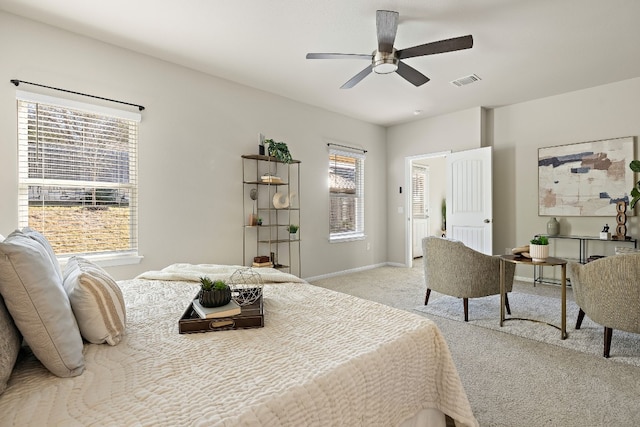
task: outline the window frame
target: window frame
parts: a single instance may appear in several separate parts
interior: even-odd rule
[[[129,247],[122,249],[70,253],[57,256],[63,266],[67,259],[77,255],[91,260],[102,266],[110,266],[134,264],[139,263],[142,258],[138,252],[138,206],[137,202],[138,188],[138,175],[137,154],[139,142],[139,131],[141,119],[140,113],[116,109],[96,104],[87,103],[25,91],[16,90],[16,103],[18,135],[18,212],[19,228],[29,226],[29,186],[39,185],[52,187],[101,188],[110,188],[115,186],[122,189],[128,193],[129,235]],[[127,179],[125,183],[97,180],[87,181],[72,179],[33,178],[29,176],[29,170],[32,164],[29,159],[29,143],[30,139],[26,131],[33,121],[22,117],[21,113],[24,109],[20,102],[40,104],[78,112],[78,117],[85,113],[127,121],[134,127],[133,135],[130,143],[127,147],[128,171]]]
[[[336,243],[358,240],[362,240],[366,238],[365,229],[365,190],[365,160],[366,156],[364,151],[354,151],[346,149],[336,148],[329,145],[328,168],[329,172],[328,177],[329,203],[329,243]],[[338,194],[337,192],[332,192],[332,167],[336,168],[336,156],[345,157],[353,160],[355,169],[354,171],[355,191],[353,198],[355,205],[354,210],[355,220],[355,229],[350,231],[335,232],[331,230],[336,227],[332,223],[334,216],[332,210],[333,193]]]

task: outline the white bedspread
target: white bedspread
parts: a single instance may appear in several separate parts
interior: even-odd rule
[[[161,280],[184,281],[190,281],[199,282],[201,276],[206,276],[213,280],[227,280],[236,270],[247,268],[236,265],[197,264],[176,263],[169,266],[159,271],[148,271],[136,277],[138,279]],[[266,283],[292,282],[301,283],[305,283],[305,281],[293,275],[281,271],[273,268],[252,269],[260,274],[262,280]]]
[[[120,282],[127,305],[127,333],[118,346],[85,344],[86,370],[80,377],[56,378],[31,356],[19,362],[4,394],[0,396],[0,425],[129,426],[396,426],[426,408],[435,408],[452,417],[459,426],[477,426],[444,339],[433,322],[417,315],[303,283],[295,283],[292,275],[289,282],[264,285],[265,326],[261,328],[192,334],[178,334],[178,321],[199,286],[191,282],[138,279]]]

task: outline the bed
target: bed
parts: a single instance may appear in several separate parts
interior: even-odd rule
[[[199,276],[228,279],[240,266],[175,264],[159,271],[147,272],[134,279],[118,282],[126,307],[126,330],[116,345],[83,343],[84,372],[76,377],[62,378],[52,375],[32,353],[20,355],[0,400],[0,425],[129,426],[404,426],[445,426],[445,413],[459,426],[477,426],[468,401],[444,339],[435,324],[421,316],[312,285],[294,276],[272,269],[258,269],[264,284],[264,327],[260,328],[189,334],[178,334],[178,321],[197,291]]]

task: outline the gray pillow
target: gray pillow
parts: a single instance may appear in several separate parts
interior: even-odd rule
[[[10,377],[19,353],[21,344],[21,337],[5,305],[2,297],[0,295],[0,395],[6,389],[8,381]]]
[[[0,244],[0,292],[16,325],[34,354],[48,370],[60,377],[72,377],[80,374],[84,371],[83,342],[70,303],[59,276],[48,253],[40,243],[23,233],[16,230]]]

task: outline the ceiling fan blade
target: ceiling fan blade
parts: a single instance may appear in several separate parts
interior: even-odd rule
[[[400,61],[398,64],[398,68],[396,72],[405,79],[417,87],[429,81],[430,79],[418,71],[414,68]]]
[[[352,78],[344,84],[342,85],[340,89],[347,89],[351,88],[361,81],[363,79],[372,72],[372,65],[370,65],[367,67]]]
[[[473,47],[473,38],[470,34],[466,36],[458,37],[420,45],[397,51],[397,55],[399,59],[405,59],[418,56],[422,56],[466,49]]]
[[[398,12],[382,10],[378,10],[376,13],[376,23],[378,43],[378,51],[387,53],[391,53],[393,51],[393,47],[397,31],[398,21],[399,16]]]
[[[309,53],[306,55],[306,59],[366,59],[371,60],[373,55],[369,54],[353,54],[331,53]]]

